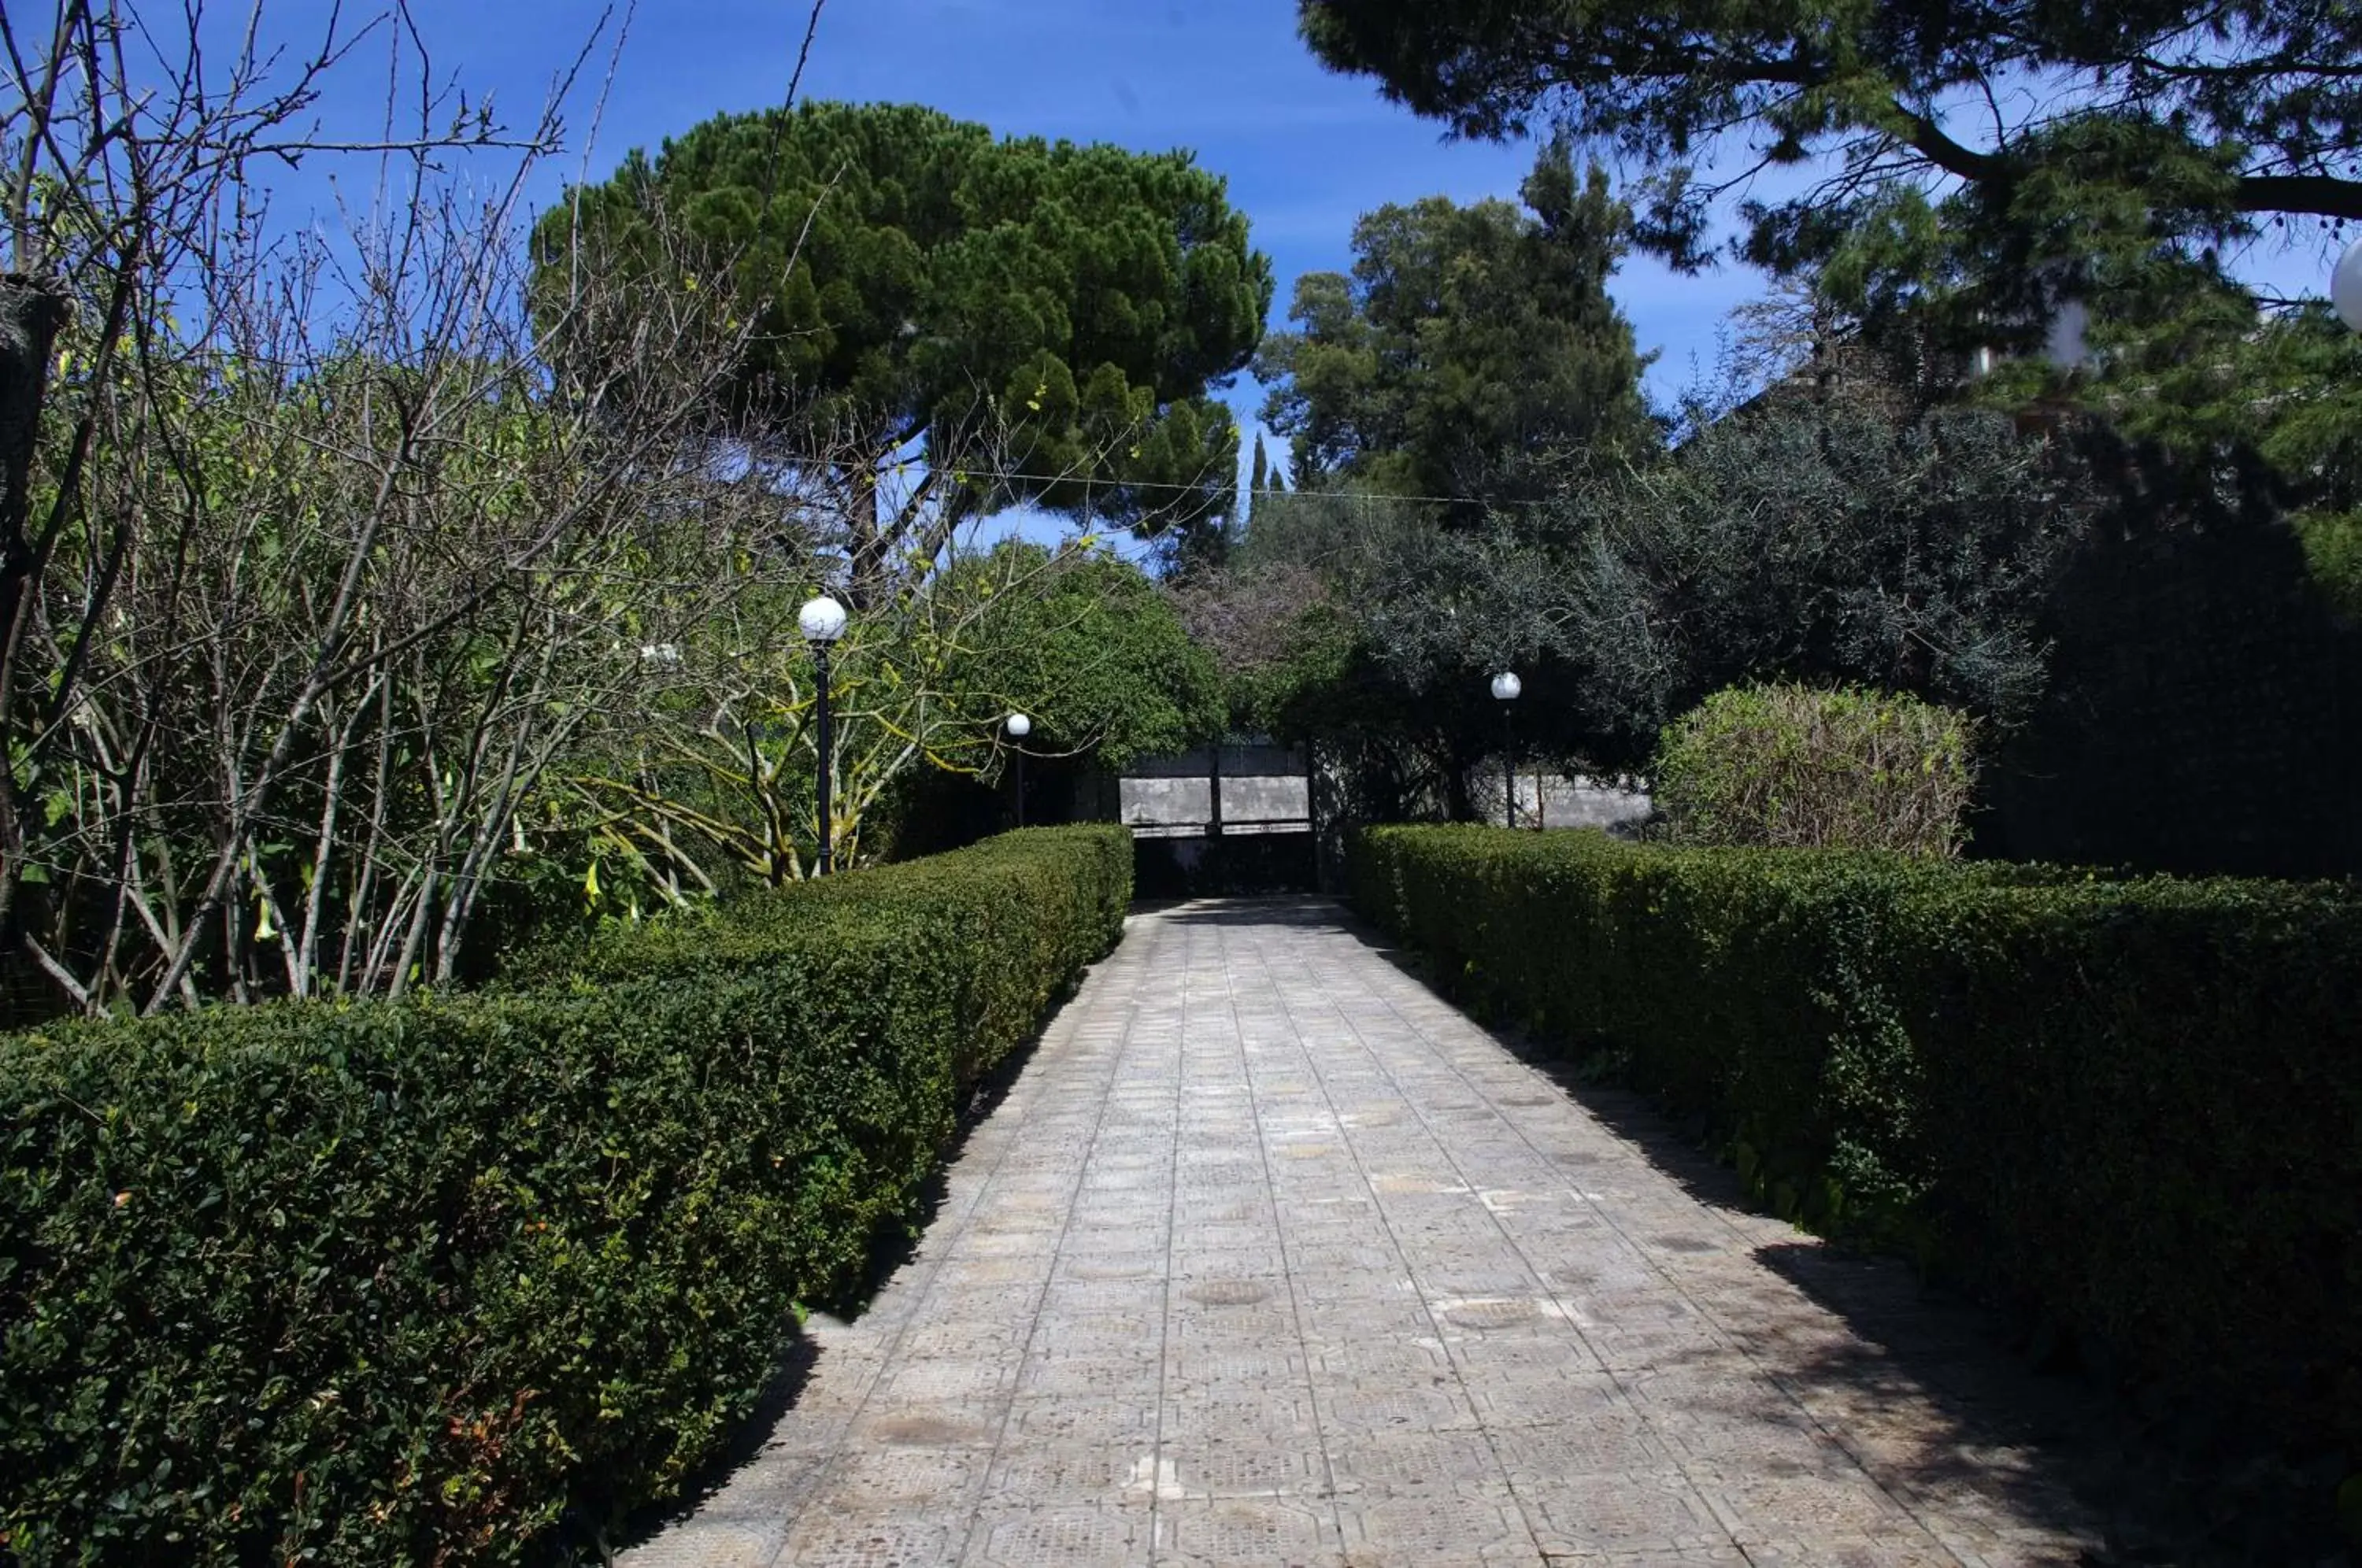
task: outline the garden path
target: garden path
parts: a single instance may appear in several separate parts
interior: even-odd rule
[[[1570,1091],[1444,1003],[1321,901],[1198,902],[1136,915],[951,1167],[944,1203],[917,1249],[855,1323],[814,1320],[809,1371],[765,1444],[694,1508],[619,1559],[632,1568],[817,1565],[1264,1565],[1812,1564],[1814,1568],[2074,1562],[2094,1527],[2040,1446],[2048,1386],[2015,1369],[1970,1315],[1925,1299],[1901,1267],[1837,1255],[1789,1226],[1739,1209],[1721,1174],[1623,1097]]]

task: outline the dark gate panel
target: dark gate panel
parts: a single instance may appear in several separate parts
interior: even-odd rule
[[[1303,752],[1296,749],[1248,741],[1136,763],[1119,782],[1120,819],[1134,831],[1137,895],[1147,899],[1308,891],[1317,886],[1315,824],[1310,778]]]

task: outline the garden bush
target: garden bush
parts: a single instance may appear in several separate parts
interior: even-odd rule
[[[1652,793],[1675,841],[1688,844],[1882,849],[1933,856],[1953,856],[1964,838],[1963,816],[1969,802],[1973,722],[1966,715],[1905,696],[1890,696],[1857,688],[1819,690],[1801,685],[1757,686],[1723,690],[1664,731],[1652,771]]]
[[[2295,1446],[2338,1444],[2362,1454],[2362,895],[2349,886],[2232,880],[2108,880],[2078,872],[1864,853],[1675,848],[1620,844],[1596,834],[1518,834],[1483,828],[1381,828],[1358,836],[1349,863],[1358,908],[1426,955],[1440,983],[1481,1010],[1527,1024],[1708,1121],[1760,1198],[1819,1230],[1914,1251],[1926,1264],[2070,1333],[2092,1359],[2189,1409],[2232,1413]]]
[[[1129,836],[1118,827],[1014,834],[951,856],[761,896],[704,921],[647,924],[543,954],[501,992],[396,1004],[287,1004],[50,1029],[0,1043],[0,1560],[51,1562],[513,1562],[550,1555],[568,1537],[672,1491],[750,1408],[794,1331],[796,1308],[856,1283],[881,1228],[907,1220],[955,1125],[962,1089],[1030,1035],[1053,1000],[1115,937],[1129,892]]]

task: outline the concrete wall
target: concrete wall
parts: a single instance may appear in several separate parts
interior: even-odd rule
[[[1528,770],[1518,777],[1517,825],[1524,828],[1636,830],[1652,813],[1650,796],[1580,776],[1536,775]],[[1473,781],[1474,801],[1485,812],[1486,820],[1496,824],[1502,823],[1504,794],[1501,776],[1498,770],[1478,774]]]
[[[1211,793],[1209,779],[1201,778],[1124,778],[1120,784],[1120,821],[1135,827],[1200,826],[1211,819]],[[1307,779],[1300,778],[1270,777],[1224,778],[1221,781],[1222,815],[1226,824],[1272,819],[1308,820],[1309,801]]]

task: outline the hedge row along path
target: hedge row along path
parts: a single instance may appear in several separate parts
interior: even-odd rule
[[[1572,1097],[1395,966],[1325,902],[1200,902],[1136,916],[952,1168],[945,1202],[915,1253],[855,1323],[814,1320],[816,1357],[767,1445],[691,1512],[620,1558],[627,1565],[1197,1565],[1751,1564],[1826,1567],[2070,1563],[2099,1534],[2041,1443],[2059,1393],[2020,1371],[1973,1319],[1925,1299],[1904,1268],[1832,1254],[1791,1227],[1726,1206],[1720,1176],[1607,1096]]]

